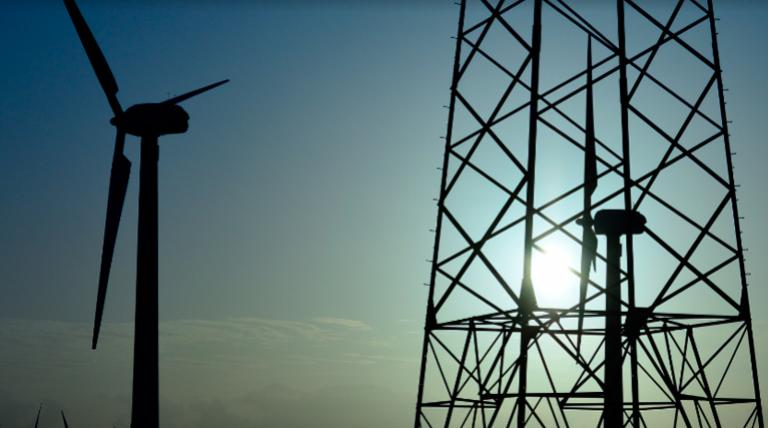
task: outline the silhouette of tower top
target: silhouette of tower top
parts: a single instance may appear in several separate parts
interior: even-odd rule
[[[589,2],[570,0],[460,0],[448,119],[427,302],[414,427],[764,427],[727,117],[713,0],[619,1]]]

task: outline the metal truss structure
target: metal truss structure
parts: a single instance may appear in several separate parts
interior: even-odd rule
[[[742,245],[713,0],[692,0],[591,2],[559,0],[461,0],[437,220],[414,427],[764,427]]]

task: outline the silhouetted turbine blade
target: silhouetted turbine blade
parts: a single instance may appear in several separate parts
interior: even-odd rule
[[[61,414],[63,420],[64,426],[65,428],[69,428],[65,415],[62,409]]]
[[[106,95],[111,108],[115,116],[121,115],[122,109],[116,95],[118,91],[118,85],[101,50],[74,0],[64,0],[64,3],[95,73]]]
[[[111,265],[119,224],[130,174],[131,162],[124,156],[123,151],[125,132],[118,128],[117,133],[109,186],[108,202],[100,270],[95,318],[92,343],[92,348],[95,350],[98,340]]]
[[[586,108],[584,174],[584,209],[581,224],[583,229],[582,236],[581,273],[576,349],[580,356],[586,295],[589,281],[590,267],[594,264],[597,250],[597,238],[592,228],[592,219],[591,212],[592,206],[591,197],[597,186],[597,176],[595,139],[593,95],[592,50],[591,35],[588,39],[587,54],[587,65]]]
[[[169,104],[177,104],[200,94],[215,88],[229,82],[229,78],[221,81],[203,87],[186,93],[167,100],[162,103]]]
[[[581,345],[583,324],[587,291],[589,282],[590,270],[594,263],[597,247],[597,238],[590,225],[592,217],[584,216],[582,223],[583,230],[582,235],[581,279],[580,281],[579,302],[579,306],[577,334],[577,354],[579,354]]]
[[[40,413],[41,415],[42,404],[42,402],[39,406],[38,413],[37,411],[37,416],[36,418],[34,427],[37,428],[38,428]]]

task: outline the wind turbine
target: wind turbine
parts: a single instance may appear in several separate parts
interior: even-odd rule
[[[40,403],[37,414],[34,426],[34,428],[38,428],[40,415],[41,413],[42,407],[42,403]]]
[[[137,104],[123,111],[117,97],[118,86],[103,54],[74,0],[64,0],[65,5],[89,60],[114,115],[110,122],[116,129],[116,138],[109,185],[107,209],[92,344],[92,348],[96,349],[102,317],[112,258],[132,163],[123,154],[126,134],[141,137],[139,205],[135,322],[132,410],[131,427],[136,428],[157,428],[159,423],[158,358],[158,207],[157,181],[158,159],[158,139],[161,135],[184,133],[188,128],[188,114],[177,104],[226,83],[226,79],[158,103]]]
[[[69,428],[69,426],[68,424],[64,413],[62,409],[61,412],[61,414],[64,426],[64,428]]]

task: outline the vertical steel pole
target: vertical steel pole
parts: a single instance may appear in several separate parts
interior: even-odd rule
[[[627,74],[626,31],[624,8],[624,0],[617,0],[617,16],[619,51],[619,88],[621,108],[622,158],[624,209],[628,212],[633,209],[631,190],[632,186],[630,155],[629,104]],[[629,347],[632,402],[632,426],[640,428],[639,390],[638,377],[637,344],[639,334],[628,338]],[[626,238],[627,263],[628,313],[632,314],[636,311],[635,300],[634,255],[633,237],[631,233],[627,233]]]
[[[539,72],[541,41],[541,18],[542,0],[534,0],[533,21],[531,45],[531,72],[529,118],[529,134],[527,168],[525,233],[524,254],[524,266],[520,300],[521,331],[519,375],[517,406],[517,422],[518,428],[523,428],[526,420],[527,386],[527,360],[529,343],[531,339],[528,327],[528,323],[535,305],[535,295],[532,284],[531,275],[531,270],[533,243],[533,229],[535,205],[535,174],[537,139],[537,128],[539,116],[538,106],[539,102]]]
[[[742,316],[746,325],[747,334],[750,354],[753,385],[759,428],[764,428],[764,422],[761,397],[759,384],[750,308],[748,296],[748,291],[741,233],[734,175],[729,131],[725,105],[724,90],[718,45],[713,0],[707,0],[712,45],[713,63],[715,68],[716,81],[718,90],[720,113],[727,165],[730,196],[738,255],[738,260],[742,285],[741,306]]]
[[[447,176],[455,108],[460,66],[460,61],[464,27],[464,22],[466,7],[466,0],[461,0],[452,77],[450,102],[441,177],[440,194],[439,196],[432,261],[429,286],[427,307],[421,359],[414,427],[421,428],[423,395],[429,343],[431,333],[436,323],[436,316],[434,306],[434,292],[437,269],[438,256],[443,214],[443,207],[447,182]]]

